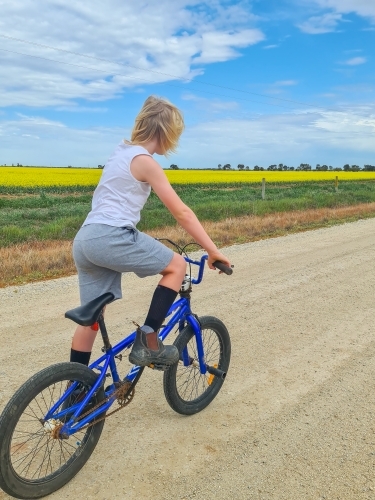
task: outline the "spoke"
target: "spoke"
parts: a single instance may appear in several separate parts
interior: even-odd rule
[[[26,475],[30,466],[32,461],[38,451],[38,448],[37,448],[39,444],[45,436],[42,436],[38,443],[35,446],[26,456],[22,459],[21,464],[31,455],[33,454],[32,458],[31,458],[29,463],[24,467],[20,473],[21,475],[27,468]],[[42,450],[45,445],[44,445],[41,448]]]
[[[12,454],[12,455],[19,452],[22,448],[26,444],[34,439],[39,439],[37,438],[43,437],[44,432],[40,434],[37,433],[33,434],[25,441],[19,444],[15,443],[15,445],[11,445],[19,448],[13,452],[15,453]]]
[[[30,455],[32,454],[35,449],[39,444],[41,442],[45,435],[43,434],[42,434],[39,439],[35,446],[25,455],[22,456],[13,462],[13,459],[12,462],[13,464],[17,464],[17,462],[20,462],[20,464]],[[11,454],[11,458],[17,454],[19,450],[18,450]]]
[[[60,440],[59,439],[60,452],[61,450],[60,459],[60,464],[61,462],[61,454],[63,455],[65,463],[68,461],[66,460],[64,450],[62,445],[62,441]]]
[[[43,401],[46,408],[46,412],[48,412],[52,405],[51,404],[47,404],[44,393],[45,392],[44,390],[39,394],[41,394],[41,398]],[[48,391],[50,394],[51,397],[50,388],[50,386],[49,386],[45,389],[48,389]]]
[[[39,404],[38,400],[35,398],[34,400],[40,411],[41,415],[45,416],[44,415],[44,413]],[[43,393],[44,392],[40,393],[43,394]],[[47,410],[48,412],[48,409]]]
[[[74,454],[77,449],[78,448],[74,446],[67,441],[63,440],[65,441],[62,441],[62,445],[67,453],[69,453],[69,459]],[[66,447],[68,446],[73,449],[71,451]]]
[[[22,431],[18,430],[15,430],[14,433],[29,435],[36,435],[42,432],[44,432],[43,428],[42,428],[37,431],[33,433],[31,432]],[[22,439],[22,436],[20,436],[19,439]],[[16,439],[18,439],[17,436]]]
[[[42,462],[38,468],[35,471],[32,477],[33,479],[39,470],[39,472],[38,478],[40,478],[40,474],[42,470],[42,468],[49,450],[49,442],[50,438],[47,438],[45,447],[44,454]]]
[[[34,415],[31,415],[25,412],[24,414],[26,414],[26,415],[34,418],[38,420],[39,422],[39,418],[36,414],[34,410],[30,405],[30,403],[27,407],[27,408],[31,408],[30,409],[33,414]]]
[[[53,472],[51,459],[52,451],[55,445],[57,440],[54,439],[52,442],[51,448],[50,450],[49,459],[47,465],[46,473],[48,474],[48,463],[50,466],[51,475]]]
[[[199,367],[191,365],[187,367],[182,363],[178,365],[176,376],[176,384],[177,390],[181,398],[186,401],[193,401],[202,397],[205,392],[210,389],[209,378],[213,376],[210,373],[202,374]],[[217,332],[210,328],[202,330],[202,338],[206,364],[216,367],[220,365],[222,354],[222,346]],[[197,363],[199,358],[197,350],[197,345],[195,335],[189,341],[186,347],[190,357]]]
[[[52,393],[51,392],[51,387],[49,386],[47,387],[49,394],[51,403],[53,400],[54,402],[53,395],[55,387],[55,383],[53,386]],[[46,403],[46,407],[47,413],[52,406],[53,406],[52,404],[48,405]],[[43,399],[45,402],[44,396]]]
[[[87,445],[85,440],[90,434],[92,429],[77,430],[68,440],[54,439],[52,431],[48,431],[41,420],[66,391],[67,380],[59,380],[49,385],[36,395],[24,403],[27,404],[14,429],[9,449],[10,460],[16,474],[25,481],[40,481],[65,468],[66,464],[80,455],[80,451]],[[87,393],[88,387],[78,380],[78,391],[74,391],[67,401],[70,407],[80,401],[83,393]]]

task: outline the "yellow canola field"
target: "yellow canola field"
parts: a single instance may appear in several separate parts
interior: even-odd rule
[[[321,181],[334,180],[337,175],[340,181],[349,180],[366,180],[375,179],[375,172],[337,172],[331,171],[327,172],[303,171],[280,172],[264,171],[220,171],[198,170],[166,170],[166,175],[172,184],[185,184],[200,183],[204,184],[227,183],[260,183],[264,177],[267,182],[286,182]],[[67,186],[96,185],[101,177],[102,169],[73,168],[9,167],[0,167],[0,186],[42,187],[51,186]]]

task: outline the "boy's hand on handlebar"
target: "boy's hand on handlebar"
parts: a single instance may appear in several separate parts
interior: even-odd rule
[[[219,261],[226,265],[226,266],[231,267],[230,261],[229,261],[227,257],[217,250],[212,252],[208,252],[208,257],[207,261],[209,268],[214,270],[216,269],[213,265],[214,261]],[[220,275],[223,271],[219,271]]]

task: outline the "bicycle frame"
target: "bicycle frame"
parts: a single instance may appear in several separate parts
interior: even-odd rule
[[[55,413],[61,405],[77,388],[77,381],[71,385],[45,416],[44,421],[54,419],[58,420],[71,413],[69,421],[65,423],[61,432],[67,436],[73,434],[108,410],[116,399],[109,397],[108,401],[82,419],[77,420],[90,400],[104,383],[109,369],[113,381],[106,396],[110,396],[115,390],[114,384],[122,381],[118,373],[115,358],[124,350],[130,347],[135,339],[136,333],[135,331],[114,346],[106,350],[105,354],[91,364],[89,368],[100,372],[98,378],[93,386],[82,401],[66,409]],[[173,315],[166,325],[161,328],[159,338],[163,341],[177,324],[180,332],[189,323],[193,329],[196,339],[199,367],[201,374],[205,374],[207,370],[205,362],[203,343],[200,325],[197,319],[191,311],[189,296],[180,298],[173,303],[168,312],[167,317]],[[199,284],[203,278],[205,262],[209,256],[203,255],[199,262],[185,257],[187,263],[199,266],[198,277],[190,279],[192,284]],[[141,366],[133,366],[123,380],[127,382],[133,382],[141,370]],[[189,366],[191,361],[186,347],[182,353],[181,360],[185,366]]]

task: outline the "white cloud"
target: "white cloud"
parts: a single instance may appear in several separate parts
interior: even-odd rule
[[[273,85],[280,86],[293,86],[298,84],[298,81],[294,80],[281,80],[283,81],[278,81]]]
[[[346,65],[353,66],[360,65],[366,63],[367,59],[364,57],[358,57],[360,56],[349,59],[345,63]]]
[[[372,163],[375,153],[375,105],[364,105],[350,108],[347,106],[345,111],[324,111],[316,109],[269,115],[245,117],[232,119],[211,117],[194,126],[188,127],[183,135],[177,156],[167,159],[157,158],[165,168],[171,163],[176,163],[183,168],[194,167],[213,167],[219,163],[228,162],[234,165],[241,163],[252,166],[256,164],[264,166],[277,162],[297,166],[300,162],[323,163],[339,166],[348,162],[357,164]],[[98,127],[87,129],[70,128],[61,123],[39,117],[20,115],[14,120],[0,121],[0,164],[9,163],[52,165],[94,166],[104,163],[118,142],[129,135],[128,129]]]
[[[303,32],[310,34],[321,34],[335,31],[337,26],[338,22],[342,20],[341,14],[333,13],[327,13],[325,14],[311,17],[306,21],[297,25]]]
[[[0,51],[0,107],[18,104],[32,106],[66,105],[72,99],[79,98],[91,101],[102,101],[119,95],[122,90],[140,84],[155,83],[178,79],[190,79],[203,71],[203,65],[234,58],[240,55],[239,50],[264,39],[264,34],[253,26],[257,20],[245,2],[239,2],[232,7],[214,0],[170,0],[126,2],[122,0],[109,0],[104,3],[99,0],[85,0],[75,5],[55,0],[14,0],[1,5],[0,33],[77,53],[92,55],[103,60],[90,59],[65,52],[60,52],[37,45],[30,45],[6,38],[1,38],[1,48],[9,51]]]
[[[287,90],[288,87],[291,87],[299,84],[298,80],[294,80],[290,79],[292,80],[281,80],[269,85],[264,91],[266,93],[270,95],[280,95],[284,94]]]
[[[209,112],[217,113],[225,111],[237,110],[239,107],[239,103],[235,101],[227,101],[220,99],[215,98],[209,99],[199,96],[189,92],[187,92],[182,95],[182,99],[186,101],[190,101],[194,103],[198,108],[201,114],[203,109],[205,113],[211,113]]]
[[[361,164],[373,162],[375,151],[375,107],[371,105],[349,109],[342,112],[315,110],[307,110],[296,113],[288,113],[259,116],[247,119],[222,119],[208,121],[186,130],[176,162],[180,167],[214,167],[219,163],[227,162],[236,165],[241,162],[252,167],[256,164],[264,166],[281,162],[295,166],[302,162],[308,162],[312,164],[323,163],[340,166],[348,162]]]
[[[194,63],[204,64],[214,62],[222,62],[237,57],[239,54],[236,48],[243,48],[257,43],[264,40],[264,35],[260,30],[252,29],[236,33],[226,32],[219,33],[215,32],[210,32],[202,34],[202,49],[200,55],[194,59]]]
[[[130,130],[117,128],[94,127],[86,129],[71,128],[58,121],[50,120],[43,117],[19,114],[16,119],[0,121],[0,164],[20,163],[24,165],[31,165],[64,166],[70,165],[77,166],[95,166],[104,163],[116,144],[129,135]]]
[[[363,17],[369,18],[375,22],[375,4],[374,0],[314,0],[315,3],[324,8],[330,8],[334,10],[339,13],[347,14],[348,13],[355,13]]]

